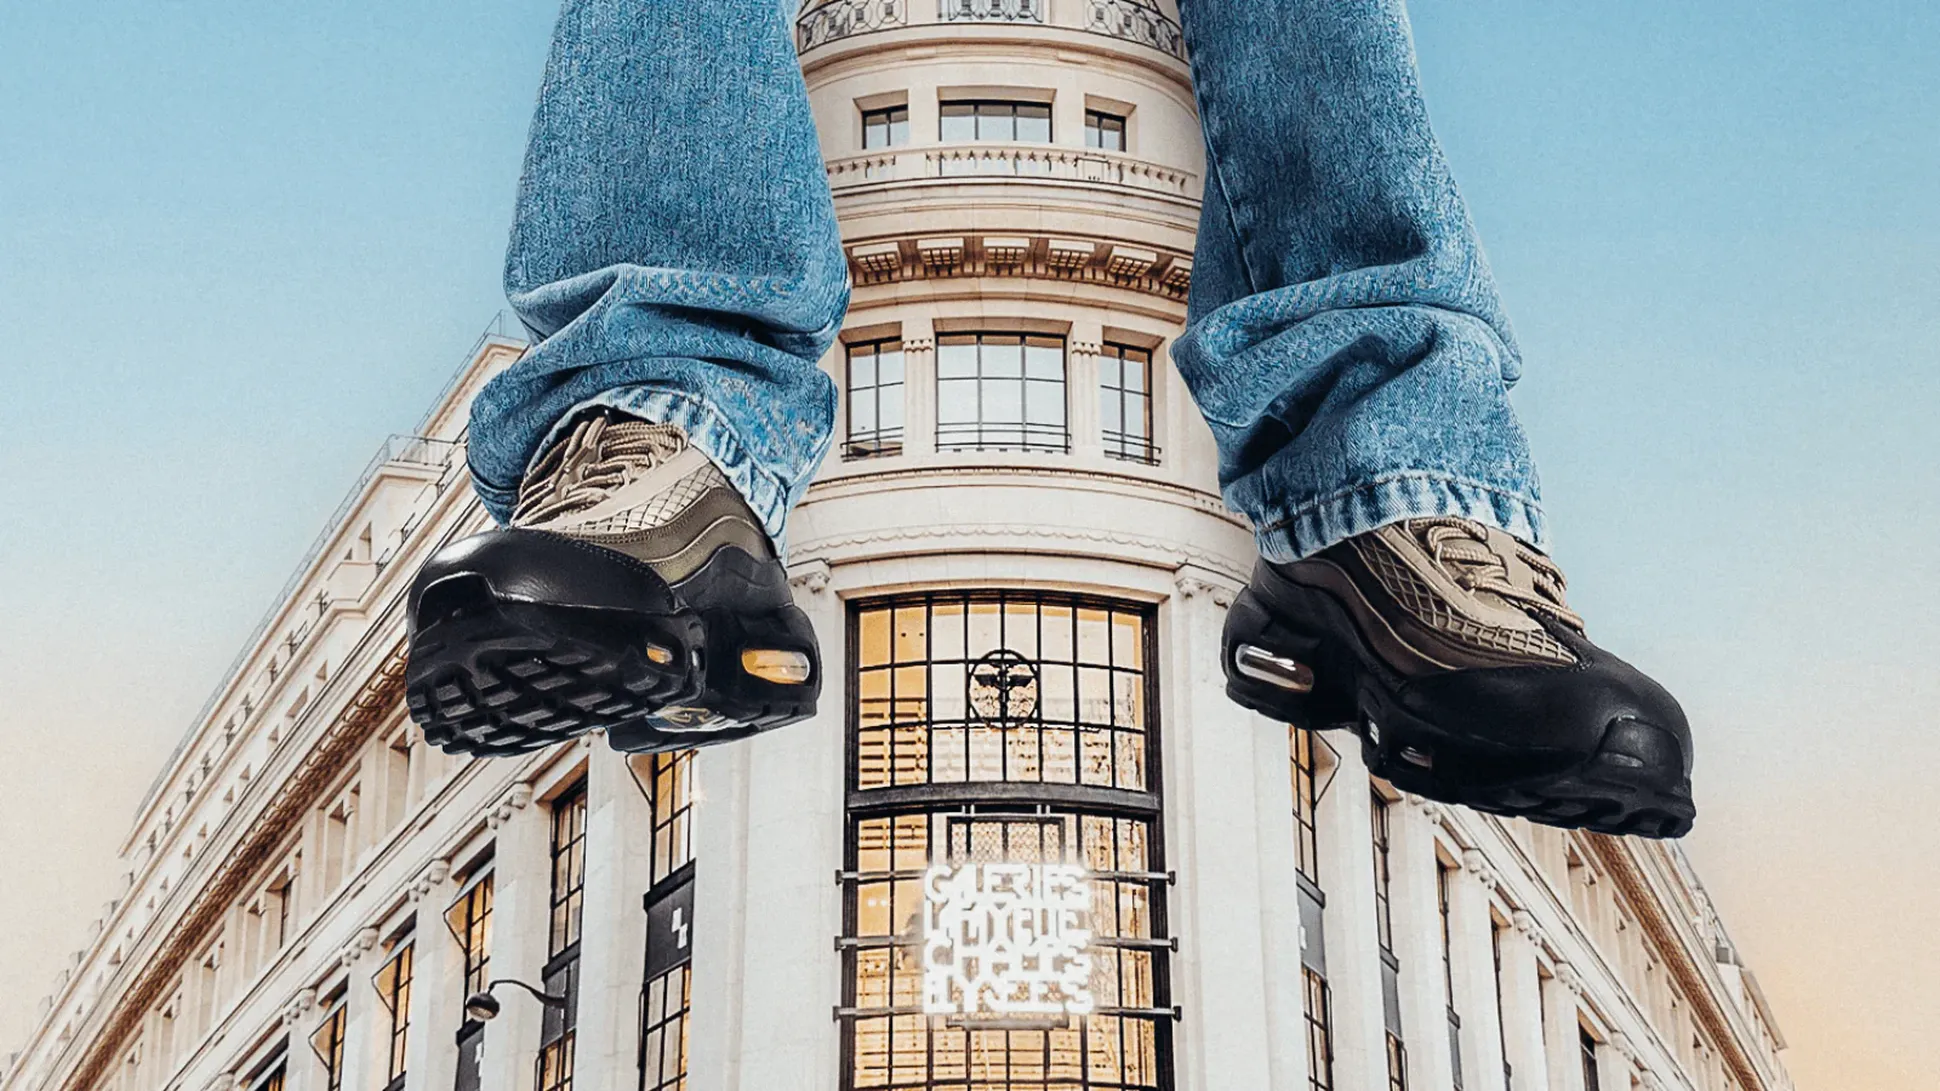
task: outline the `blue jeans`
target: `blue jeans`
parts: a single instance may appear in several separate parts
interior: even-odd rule
[[[1402,0],[1183,0],[1181,12],[1209,159],[1186,331],[1170,353],[1219,442],[1219,478],[1227,503],[1254,523],[1262,555],[1288,561],[1402,518],[1451,514],[1498,527],[1541,547],[1545,534],[1535,467],[1506,394],[1520,371],[1519,355],[1465,207],[1426,120]],[[477,490],[496,518],[506,519],[525,469],[576,411],[601,404],[679,426],[721,466],[777,540],[830,445],[837,391],[816,363],[839,331],[850,291],[846,265],[784,0],[565,0],[533,127],[505,275],[513,306],[539,341],[526,358],[488,385],[474,404],[469,457]]]

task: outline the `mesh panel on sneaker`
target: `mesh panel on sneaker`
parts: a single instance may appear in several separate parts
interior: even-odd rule
[[[630,533],[662,526],[684,511],[711,489],[730,487],[724,475],[710,463],[678,480],[668,489],[651,497],[644,503],[598,520],[573,527],[573,533],[589,536]]]
[[[1352,540],[1356,552],[1382,586],[1402,608],[1422,624],[1450,638],[1476,649],[1552,662],[1575,663],[1575,656],[1542,629],[1512,629],[1483,625],[1460,615],[1418,572],[1371,535]]]

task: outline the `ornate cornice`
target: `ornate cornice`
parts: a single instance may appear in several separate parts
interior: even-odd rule
[[[1039,279],[1097,284],[1183,301],[1189,292],[1193,258],[1184,252],[1151,248],[1108,239],[1079,239],[1047,236],[1003,236],[979,234],[940,236],[909,234],[852,243],[847,248],[852,274],[859,287],[903,281],[985,277]]]
[[[534,794],[532,786],[528,784],[519,784],[513,786],[499,802],[486,812],[486,821],[489,828],[496,830],[512,819],[517,812],[527,807],[532,801]]]
[[[1050,539],[1144,549],[1179,558],[1178,564],[1194,562],[1243,584],[1244,576],[1227,557],[1180,542],[1143,537],[1115,531],[1016,524],[949,524],[945,525],[886,527],[860,534],[833,536],[802,543],[796,548],[802,554],[825,554],[838,550],[874,545],[935,539],[1008,537]]]
[[[347,971],[353,968],[356,963],[377,947],[380,940],[380,933],[376,927],[366,927],[358,932],[339,954],[339,963]]]
[[[64,1086],[75,1088],[94,1087],[130,1035],[224,913],[354,755],[402,703],[406,654],[402,639],[386,655],[345,710],[322,735],[248,829],[243,843],[226,855],[164,939],[162,949],[139,967],[139,974],[119,1000],[100,1034],[96,1035]],[[313,1006],[315,990],[306,990]]]
[[[439,859],[432,862],[415,878],[406,895],[412,904],[417,904],[448,879],[451,873],[451,864],[448,860]]]
[[[1767,1091],[1771,1086],[1744,1047],[1711,982],[1707,982],[1691,960],[1674,923],[1651,885],[1634,853],[1640,851],[1622,839],[1593,834],[1585,839],[1593,852],[1623,892],[1651,943],[1664,955],[1663,963],[1679,983],[1694,1018],[1705,1028],[1740,1085],[1750,1091]]]

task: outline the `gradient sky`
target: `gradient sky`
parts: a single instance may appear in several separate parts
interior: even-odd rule
[[[1940,7],[1927,0],[1632,0],[1618,5],[1509,0],[1418,0],[1414,13],[1431,109],[1493,259],[1530,363],[1517,399],[1541,457],[1560,558],[1595,633],[1680,693],[1699,731],[1700,824],[1687,845],[1793,1042],[1788,1064],[1807,1091],[1940,1087],[1932,982],[1940,979],[1940,820],[1928,794],[1940,757],[1940,563],[1935,415],[1940,398]],[[326,516],[385,433],[410,430],[500,303],[497,276],[515,174],[555,2],[8,0],[0,17],[0,747],[0,1055],[25,1038],[39,998],[114,888],[117,847],[142,791]]]

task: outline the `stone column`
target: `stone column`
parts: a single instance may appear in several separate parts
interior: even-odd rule
[[[1506,1091],[1503,1075],[1503,1038],[1500,1026],[1494,960],[1494,923],[1489,911],[1489,893],[1497,879],[1480,850],[1470,848],[1463,853],[1463,867],[1450,875],[1450,908],[1454,961],[1455,1003],[1460,1017],[1464,1091]]]
[[[1526,912],[1518,909],[1513,916],[1515,928],[1503,930],[1501,938],[1504,1042],[1511,1071],[1511,1091],[1539,1091],[1544,1087],[1547,1069],[1539,967],[1532,937],[1536,925]]]
[[[517,785],[487,820],[496,831],[494,855],[494,887],[489,972],[491,978],[516,978],[538,987],[547,957],[550,887],[548,809],[533,805],[530,785]],[[507,989],[501,997],[502,1013],[486,1024],[483,1043],[481,1091],[528,1091],[533,1086],[542,1014],[541,1004],[519,990]]]
[[[844,842],[844,607],[824,582],[801,580],[796,601],[809,615],[821,640],[824,681],[819,713],[808,721],[752,740],[701,750],[697,765],[695,927],[689,1072],[693,1091],[833,1090],[839,1077],[838,1027],[831,1016],[841,994],[835,939],[841,930],[841,892],[835,881]]]
[[[1356,739],[1338,732],[1329,737],[1341,760],[1317,811],[1319,870],[1326,896],[1325,921],[1326,956],[1332,999],[1335,1086],[1344,1089],[1369,1089],[1387,1086],[1381,959],[1375,914],[1369,781]]]
[[[1099,405],[1099,355],[1102,348],[1103,326],[1096,318],[1087,314],[1073,322],[1067,345],[1067,420],[1073,454],[1092,460],[1103,457],[1102,424]],[[1216,653],[1212,660],[1216,666],[1218,660]]]
[[[462,1020],[462,966],[457,943],[446,924],[445,913],[455,892],[450,880],[451,869],[448,861],[435,860],[424,869],[413,884],[409,895],[416,906],[413,945],[413,967],[405,1064],[412,1089],[446,1091],[454,1086],[456,1057],[453,1042]]]
[[[590,1091],[635,1091],[638,1085],[638,1003],[643,981],[646,918],[642,898],[650,883],[652,807],[629,771],[622,756],[597,746],[589,761],[585,883],[577,1022],[575,1087]]]
[[[1416,797],[1407,797],[1407,804],[1390,805],[1391,914],[1395,952],[1400,964],[1399,999],[1407,1060],[1408,1086],[1419,1088],[1453,1087],[1453,1061],[1449,1044],[1448,999],[1445,989],[1438,882],[1439,864],[1435,847],[1436,805]]]
[[[381,1037],[378,1017],[386,1014],[372,987],[371,978],[381,961],[372,955],[378,950],[379,932],[375,927],[367,927],[358,932],[340,954],[345,980],[345,1022],[341,1087],[347,1089],[383,1086],[377,1043]]]
[[[935,334],[931,320],[927,314],[907,314],[902,321],[905,375],[904,451],[912,456],[932,454],[936,451],[937,385]]]
[[[1581,983],[1574,971],[1567,963],[1557,962],[1553,973],[1541,981],[1545,1046],[1548,1062],[1548,1091],[1586,1091],[1580,1055],[1580,1027],[1578,1009]]]
[[[1168,724],[1190,726],[1163,735],[1168,865],[1180,875],[1169,908],[1181,952],[1174,962],[1175,1000],[1185,1011],[1178,1033],[1178,1086],[1184,1091],[1254,1088],[1293,1091],[1306,1085],[1294,839],[1285,728],[1272,728],[1225,697],[1218,651],[1225,612],[1236,589],[1215,573],[1188,565],[1176,578],[1179,592],[1161,618]]]

